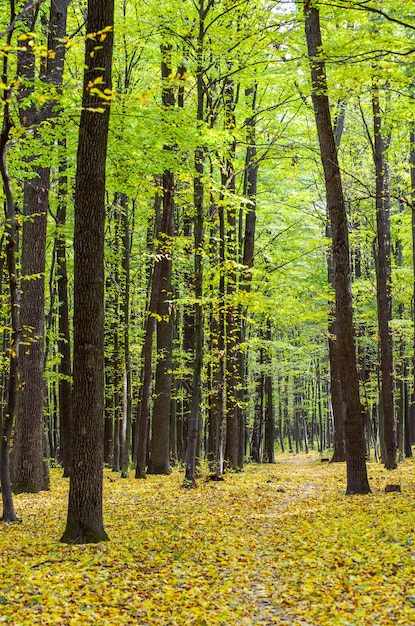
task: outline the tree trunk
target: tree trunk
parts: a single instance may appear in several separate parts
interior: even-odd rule
[[[265,415],[264,459],[265,462],[270,463],[275,463],[275,455],[274,451],[275,437],[274,403],[273,394],[273,379],[271,371],[268,371],[265,377],[265,398],[266,402]],[[270,319],[267,319],[267,327],[266,336],[268,344],[270,344],[272,336]],[[267,355],[267,363],[269,368],[272,368],[272,364],[270,355]]]
[[[359,394],[359,384],[357,371],[353,322],[351,287],[348,232],[348,224],[335,142],[331,122],[324,61],[321,55],[322,43],[318,8],[310,7],[308,0],[305,3],[306,22],[305,28],[310,64],[313,94],[312,98],[325,181],[327,203],[332,230],[333,239],[332,244],[335,275],[335,287],[337,322],[337,336],[338,350],[341,357],[340,370],[345,408],[345,433],[347,476],[346,494],[358,493],[363,494],[370,492],[365,459],[366,449],[363,420]]]
[[[197,441],[199,433],[200,412],[202,396],[203,343],[204,339],[202,300],[203,272],[203,239],[204,205],[203,199],[204,191],[203,175],[204,169],[204,154],[202,149],[196,149],[195,154],[195,166],[196,174],[194,184],[194,200],[195,208],[194,237],[195,250],[194,257],[195,297],[195,317],[194,338],[195,351],[193,371],[191,406],[189,415],[188,434],[185,461],[186,468],[184,486],[189,487],[194,487],[196,483],[195,478]]]
[[[414,280],[413,281],[413,305],[415,309],[415,121],[413,121],[409,139],[410,145],[410,167],[411,189],[411,223],[412,245],[412,256]],[[415,325],[414,325],[413,348],[412,368],[413,372],[412,392],[410,412],[409,421],[410,419],[410,426],[408,429],[408,434],[411,445],[414,431],[413,428],[415,424]]]
[[[218,257],[219,267],[218,304],[217,311],[212,311],[211,335],[212,339],[212,367],[213,371],[212,384],[211,418],[212,458],[211,471],[219,479],[223,473],[223,430],[225,397],[224,393],[225,389],[225,316],[223,315],[225,291],[225,272],[224,268],[225,258],[225,237],[224,208],[221,202],[216,210],[218,210],[219,224],[219,246]]]
[[[245,91],[246,98],[251,98],[251,110],[252,114],[246,121],[248,147],[246,151],[244,177],[244,197],[249,201],[246,207],[245,224],[242,247],[242,263],[244,267],[240,288],[247,294],[251,292],[252,276],[252,271],[254,264],[256,217],[258,168],[256,138],[256,108],[257,84]],[[239,400],[237,408],[240,435],[239,440],[239,465],[242,466],[245,450],[245,436],[246,414],[244,407],[247,401],[247,379],[248,373],[246,352],[243,346],[246,341],[246,332],[247,326],[246,319],[249,307],[240,305],[239,310],[238,367],[239,373],[239,389],[238,394]]]
[[[172,384],[172,349],[173,333],[171,307],[172,291],[171,281],[172,269],[171,247],[174,230],[174,207],[173,203],[174,177],[171,172],[166,171],[163,175],[163,212],[160,236],[163,241],[162,248],[164,248],[160,262],[160,281],[157,306],[157,361],[154,392],[155,396],[153,409],[152,430],[149,465],[148,472],[154,474],[170,474],[170,415]]]
[[[160,232],[162,251],[160,278],[160,286],[157,305],[157,361],[154,392],[155,396],[153,408],[152,431],[148,472],[154,474],[170,474],[170,417],[172,386],[172,371],[173,361],[172,354],[173,344],[172,287],[172,250],[174,231],[174,174],[166,169],[162,177],[163,211]],[[175,100],[174,91],[169,78],[172,72],[170,65],[171,46],[162,46],[162,61],[161,66],[162,84],[162,106],[167,110],[175,106]],[[173,147],[166,144],[164,148],[167,152]]]
[[[15,418],[18,389],[18,378],[20,327],[20,309],[18,277],[16,258],[18,243],[18,224],[16,218],[16,205],[14,200],[11,179],[8,172],[6,158],[8,144],[12,127],[12,122],[10,114],[10,93],[7,87],[9,83],[8,68],[9,53],[13,32],[12,28],[7,37],[7,46],[3,54],[3,61],[1,78],[3,85],[3,99],[4,103],[2,129],[0,136],[0,169],[5,197],[6,261],[10,295],[11,336],[9,354],[9,369],[6,406],[3,414],[0,453],[0,481],[2,496],[2,505],[3,509],[1,521],[8,522],[17,521],[13,500],[10,476],[10,447],[13,424]],[[14,5],[10,4],[10,25],[15,18]]]
[[[194,487],[196,483],[195,478],[197,444],[199,432],[202,392],[203,347],[204,343],[203,312],[202,298],[203,292],[203,238],[204,216],[204,170],[205,156],[203,147],[199,146],[195,149],[194,160],[195,174],[193,188],[194,207],[195,211],[194,224],[194,292],[195,298],[194,329],[194,356],[191,403],[188,421],[188,429],[185,462],[186,469],[184,483],[184,487]],[[204,71],[203,60],[205,29],[205,19],[212,6],[210,1],[205,8],[205,0],[200,0],[198,9],[199,17],[197,45],[197,65],[196,72],[197,94],[197,108],[196,119],[200,131],[204,118],[205,91],[203,76]]]
[[[56,241],[56,258],[57,288],[59,305],[58,324],[58,351],[60,355],[60,360],[58,368],[59,374],[59,385],[58,394],[60,438],[60,459],[63,465],[65,478],[70,475],[72,462],[72,377],[71,340],[69,316],[68,289],[68,283],[66,257],[66,242],[63,230],[66,223],[66,210],[68,195],[66,169],[66,139],[60,142],[60,147],[63,152],[60,157],[59,174],[60,172],[59,182],[58,207],[56,217],[56,226],[57,230]]]
[[[157,304],[159,295],[161,266],[157,259],[154,264],[152,273],[149,280],[150,288],[148,311],[145,323],[145,334],[142,355],[143,366],[142,383],[138,423],[136,429],[136,466],[135,477],[141,479],[145,479],[148,456],[149,422],[150,416],[152,377],[153,339],[156,323],[156,318]],[[154,235],[157,236],[160,228],[159,220],[160,208],[160,197],[157,193],[154,204],[155,210],[155,214]]]
[[[104,100],[90,91],[90,84],[99,81],[103,93],[105,89],[111,90],[111,73],[113,42],[114,1],[88,0],[87,29],[88,36],[85,46],[85,64],[82,107],[79,133],[75,198],[74,265],[74,311],[73,464],[70,482],[67,522],[61,541],[67,543],[94,543],[108,539],[103,523],[102,506],[104,405],[104,243],[106,159],[110,108]]]
[[[21,298],[20,313],[22,332],[22,344],[20,352],[20,384],[19,399],[14,436],[12,458],[12,478],[14,493],[27,492],[35,493],[48,488],[44,475],[43,452],[43,442],[44,420],[43,412],[44,400],[44,331],[45,327],[44,290],[45,257],[46,249],[46,226],[48,206],[49,178],[49,168],[33,167],[36,177],[24,183],[23,213],[28,218],[23,221],[21,265]]]
[[[342,395],[339,355],[336,337],[337,333],[336,328],[336,313],[335,304],[330,297],[329,304],[328,345],[330,369],[330,390],[331,402],[334,424],[334,448],[331,462],[345,462],[344,407]],[[345,106],[344,102],[340,102],[339,111],[334,124],[334,136],[336,151],[339,148],[344,127],[345,111]],[[334,279],[334,268],[332,251],[330,248],[327,253],[328,280],[331,287],[335,290]],[[328,215],[326,230],[326,237],[332,239],[331,227]]]
[[[343,402],[340,372],[340,356],[338,351],[337,332],[336,313],[334,304],[329,303],[330,311],[331,316],[329,320],[328,331],[328,340],[330,371],[330,393],[334,424],[334,448],[331,462],[341,462],[345,461],[345,454],[344,411],[345,407]],[[334,288],[334,270],[331,250],[327,256],[328,268],[328,276],[330,285]],[[327,237],[331,237],[331,229],[327,228]]]
[[[121,197],[122,217],[121,215],[122,226],[122,233],[123,249],[122,260],[123,278],[122,282],[123,286],[122,310],[123,324],[124,377],[123,388],[123,422],[121,442],[121,474],[123,478],[127,478],[129,465],[132,431],[132,408],[131,375],[130,340],[130,263],[131,239],[129,221],[127,197],[123,193]]]
[[[239,319],[237,307],[232,301],[236,291],[236,273],[233,269],[227,272],[226,293],[227,304],[226,313],[226,368],[225,372],[226,388],[226,442],[225,455],[229,468],[236,470],[243,468],[243,461],[240,457],[240,440],[242,436],[238,405],[238,395],[239,371],[238,363],[239,341],[238,325]],[[236,262],[236,219],[234,207],[229,207],[227,214],[227,222],[228,226],[227,233],[228,246],[227,253],[227,262],[232,264]],[[235,192],[234,183],[229,183],[229,176],[234,177],[233,172],[229,172],[225,179],[225,185],[232,185],[232,191]]]
[[[20,388],[12,457],[12,468],[13,488],[15,492],[36,492],[48,488],[49,476],[44,460],[43,442],[44,420],[43,414],[44,398],[44,383],[43,376],[45,355],[44,346],[45,315],[44,304],[44,283],[47,215],[50,181],[50,168],[33,165],[32,170],[34,177],[24,182],[23,213],[27,219],[23,221],[21,267],[22,279],[21,302],[21,322],[25,349],[21,350],[20,369]],[[66,19],[68,0],[52,2],[50,11],[47,62],[41,66],[41,81],[53,85],[59,92],[62,82],[64,58],[66,47],[60,43],[66,32]],[[27,128],[34,127],[34,140],[41,143],[37,128],[41,122],[56,116],[55,101],[51,98],[40,110],[34,103],[21,105],[19,112],[22,125]],[[18,73],[23,79],[23,86],[19,92],[20,104],[33,93],[35,74],[35,56],[32,48],[27,46],[18,51]],[[39,7],[34,7],[25,17],[25,25],[29,31],[34,29]]]
[[[397,454],[396,431],[393,394],[393,355],[392,336],[390,326],[392,315],[391,271],[390,244],[390,206],[388,165],[384,156],[385,147],[381,132],[381,116],[378,87],[374,84],[372,94],[372,101],[374,125],[374,140],[373,155],[375,164],[376,186],[377,253],[376,258],[378,324],[380,349],[381,397],[383,412],[383,436],[385,457],[382,459],[386,469],[397,469]]]

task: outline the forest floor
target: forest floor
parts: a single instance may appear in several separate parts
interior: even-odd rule
[[[69,546],[58,543],[65,525],[68,482],[57,468],[51,471],[51,492],[15,496],[15,507],[23,522],[0,526],[0,623],[66,625],[208,626],[212,625],[379,626],[415,624],[415,460],[406,460],[392,474],[373,462],[368,465],[372,494],[365,496],[345,496],[345,464],[320,463],[315,456],[279,455],[274,466],[247,465],[243,474],[228,473],[224,482],[208,482],[201,478],[195,490],[182,489],[183,472],[175,469],[170,477],[149,476],[147,480],[123,479],[106,469],[104,480],[105,526],[111,541],[95,545]],[[387,483],[400,483],[402,493],[384,493]]]

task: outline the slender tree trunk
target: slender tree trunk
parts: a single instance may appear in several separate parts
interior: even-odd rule
[[[139,416],[136,435],[137,442],[136,449],[136,466],[135,477],[141,479],[145,479],[148,456],[149,424],[150,414],[152,379],[153,339],[156,323],[157,304],[159,295],[161,268],[160,262],[156,260],[150,280],[150,287],[149,306],[145,324],[145,334],[142,352],[143,370],[141,395],[139,411]],[[160,198],[157,193],[155,200],[155,223],[154,232],[157,237],[160,227],[158,219],[160,203]]]
[[[58,325],[58,351],[60,355],[60,360],[58,368],[59,374],[58,392],[60,443],[60,458],[63,465],[65,478],[70,475],[72,462],[72,371],[71,348],[71,338],[69,316],[68,287],[68,281],[66,257],[66,239],[63,231],[66,223],[66,209],[68,197],[68,180],[66,174],[66,140],[61,140],[59,144],[63,154],[60,154],[58,206],[56,217],[56,226],[57,230],[56,241],[56,258],[57,288],[59,304]]]
[[[322,46],[319,11],[306,0],[305,5],[306,22],[305,27],[313,90],[312,97],[325,181],[327,202],[332,230],[333,240],[332,244],[335,275],[335,287],[337,322],[337,342],[341,360],[340,369],[345,410],[345,432],[347,475],[347,494],[359,493],[364,494],[370,492],[365,459],[366,449],[362,411],[360,403],[358,373],[357,375],[352,305],[348,233],[348,224],[338,161],[330,115],[330,109],[327,91],[325,64],[321,54]]]
[[[202,297],[203,293],[203,237],[204,215],[204,170],[205,156],[203,146],[198,146],[195,151],[194,160],[195,169],[194,186],[193,190],[195,214],[194,223],[194,287],[195,299],[194,332],[194,356],[191,404],[188,423],[188,432],[185,459],[186,472],[185,473],[184,486],[195,487],[196,456],[201,407],[202,391],[203,348],[204,340],[203,315]],[[205,28],[205,19],[212,5],[209,0],[205,7],[205,0],[200,0],[199,7],[199,23],[197,47],[197,67],[196,72],[197,94],[197,122],[200,129],[204,119],[204,103],[205,97],[203,75],[203,59]]]
[[[269,371],[265,378],[265,397],[266,401],[265,416],[264,458],[264,461],[268,463],[275,463],[275,455],[274,451],[275,439],[274,400],[273,397],[273,377],[271,372]],[[270,345],[272,335],[270,319],[267,319],[267,328],[266,335],[267,341]],[[268,367],[271,368],[271,356],[267,356]]]
[[[114,1],[88,0],[87,33],[91,36],[86,38],[83,96],[78,145],[75,203],[74,261],[74,345],[73,464],[70,482],[67,522],[61,541],[67,543],[94,543],[108,539],[103,523],[102,506],[104,409],[104,243],[106,158],[110,109],[102,99],[90,92],[90,84],[98,80],[102,91],[111,90],[111,72],[113,43]]]
[[[218,252],[219,272],[219,281],[217,297],[218,301],[217,311],[213,310],[211,317],[212,368],[213,372],[212,381],[210,415],[211,449],[212,453],[211,468],[214,478],[222,478],[223,470],[223,429],[225,400],[224,396],[225,386],[225,316],[223,316],[225,291],[225,236],[224,209],[221,202],[217,208],[219,220],[219,248]],[[215,238],[212,233],[212,241]]]
[[[120,438],[122,417],[121,396],[121,388],[123,372],[122,367],[120,349],[119,324],[119,297],[118,288],[119,280],[118,267],[115,276],[116,287],[114,293],[114,319],[112,325],[112,356],[111,371],[112,397],[113,429],[112,472],[120,472]],[[118,239],[118,233],[114,236]]]
[[[12,122],[10,114],[10,93],[7,87],[9,83],[8,68],[9,53],[13,32],[12,28],[7,37],[7,46],[3,54],[2,72],[1,76],[3,85],[3,99],[4,103],[2,129],[0,136],[0,169],[5,197],[6,263],[10,294],[10,305],[11,333],[9,355],[9,369],[6,406],[3,414],[0,450],[0,481],[2,496],[2,505],[3,509],[1,521],[8,522],[17,521],[13,500],[10,476],[10,447],[13,424],[15,418],[18,389],[18,378],[20,327],[20,309],[18,277],[16,258],[18,243],[18,224],[16,218],[16,205],[14,199],[11,181],[8,171],[6,159],[7,148],[12,127]],[[14,3],[10,3],[10,25],[15,18]]]
[[[194,183],[194,202],[196,211],[194,229],[194,239],[195,247],[194,260],[195,294],[196,301],[195,308],[195,351],[192,386],[192,397],[189,418],[187,443],[185,461],[186,470],[184,482],[185,486],[191,487],[195,486],[196,453],[199,430],[200,414],[202,395],[203,342],[204,338],[202,301],[203,271],[203,258],[202,254],[203,240],[204,204],[203,200],[204,188],[203,178],[204,166],[204,158],[203,149],[197,149],[195,153],[195,163],[196,175]]]
[[[262,439],[263,421],[265,388],[265,381],[263,373],[262,373],[257,376],[257,380],[254,411],[254,418],[251,441],[251,457],[255,462],[260,463],[261,461],[261,449]],[[263,351],[261,348],[260,355],[260,363],[263,364]]]
[[[331,307],[329,303],[331,309],[331,316],[329,320],[328,333],[328,340],[330,371],[330,391],[331,401],[334,423],[334,448],[331,462],[341,462],[345,461],[345,435],[344,430],[345,406],[343,401],[341,380],[340,373],[340,356],[338,351],[337,334],[336,314],[334,305]],[[334,270],[331,250],[328,256],[328,275],[330,285],[334,287]],[[331,229],[327,229],[327,236],[331,238]]]
[[[238,358],[239,340],[238,326],[239,318],[236,305],[232,302],[237,288],[236,281],[236,273],[233,269],[227,273],[226,292],[227,305],[226,312],[226,368],[225,372],[226,388],[226,442],[225,457],[231,469],[235,470],[243,468],[243,461],[240,457],[240,439],[242,435],[238,406],[238,389],[239,377]],[[227,220],[228,225],[227,234],[228,245],[227,262],[236,263],[236,221],[234,208],[230,207],[228,211]],[[232,191],[235,191],[234,185]]]
[[[250,294],[252,281],[252,270],[254,265],[255,243],[258,168],[256,138],[256,107],[257,85],[251,88],[247,89],[245,93],[246,97],[251,99],[251,110],[252,114],[246,121],[248,146],[246,152],[244,178],[244,196],[248,201],[246,209],[242,256],[242,263],[244,267],[240,287],[246,294]],[[237,408],[239,427],[239,454],[238,465],[242,467],[244,456],[245,447],[244,443],[245,437],[246,413],[243,407],[246,406],[248,377],[247,358],[244,346],[246,341],[247,327],[246,318],[249,307],[239,305],[239,336],[238,340],[239,348],[238,352],[239,388],[238,394],[239,400]]]
[[[415,121],[413,121],[409,139],[410,141],[410,167],[411,189],[411,223],[412,245],[412,256],[414,280],[413,283],[413,305],[415,310]],[[414,325],[413,348],[412,368],[413,376],[411,400],[410,415],[409,417],[410,421],[409,436],[411,445],[414,430],[415,420],[415,325]]]
[[[342,396],[342,390],[340,372],[340,366],[338,348],[336,338],[337,333],[336,328],[336,313],[335,304],[330,298],[329,303],[329,309],[330,315],[328,329],[328,341],[330,372],[330,390],[331,402],[334,424],[334,448],[331,462],[341,462],[345,461],[345,440],[344,429],[345,409]],[[345,113],[345,105],[342,101],[339,106],[339,111],[334,126],[334,136],[336,151],[339,148],[344,127]],[[328,280],[331,287],[335,290],[334,279],[334,267],[332,250],[330,249],[327,254]],[[332,240],[330,221],[328,215],[326,230],[326,237]]]
[[[160,234],[164,242],[164,252],[160,261],[160,283],[157,307],[157,353],[158,357],[156,369],[154,393],[155,397],[153,409],[152,434],[150,450],[149,473],[158,474],[170,474],[170,415],[172,384],[172,349],[173,333],[171,307],[172,291],[171,281],[172,269],[171,245],[174,232],[174,210],[173,201],[174,177],[172,173],[166,171],[163,175],[163,212],[162,225]]]
[[[170,464],[170,417],[172,386],[173,347],[172,284],[172,248],[174,232],[174,174],[166,169],[162,177],[163,211],[160,233],[162,241],[163,252],[161,260],[160,283],[157,306],[157,362],[155,380],[152,432],[148,472],[154,474],[167,474],[171,473]],[[172,72],[170,65],[171,46],[162,46],[162,55],[161,72],[163,84],[162,91],[162,105],[167,110],[175,106],[175,99],[173,87],[169,83],[169,78]],[[171,150],[171,146],[165,144],[164,149],[167,151]]]
[[[143,377],[138,428],[138,433],[137,458],[135,478],[146,479],[146,472],[148,452],[149,424],[151,399],[152,377],[153,343],[153,338],[156,325],[156,319],[155,315],[157,308],[157,303],[160,286],[160,275],[161,271],[160,262],[156,261],[153,272],[151,284],[151,292],[149,308],[149,312],[146,320],[144,344],[143,349]]]
[[[131,239],[129,223],[128,204],[126,195],[122,193],[121,197],[122,217],[122,230],[123,252],[122,258],[123,280],[122,316],[123,318],[123,341],[124,363],[123,404],[123,423],[121,443],[121,472],[123,478],[127,478],[129,465],[132,433],[132,402],[131,379],[130,335],[130,259]]]
[[[281,396],[282,392],[281,377],[278,377],[277,382],[278,387],[277,391],[278,395],[278,426],[279,434],[278,432],[279,437],[281,452],[283,453],[285,452],[284,435],[284,424],[283,405]]]
[[[378,87],[374,84],[372,94],[372,101],[374,125],[374,138],[373,155],[375,164],[376,186],[377,253],[376,258],[377,290],[378,320],[380,351],[381,397],[383,412],[383,426],[384,456],[383,461],[386,469],[397,469],[397,454],[396,431],[393,394],[393,355],[392,336],[390,326],[392,314],[391,269],[390,246],[390,207],[388,166],[384,154],[385,147],[381,127],[381,116]]]

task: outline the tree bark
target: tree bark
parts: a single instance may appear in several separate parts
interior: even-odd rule
[[[203,311],[202,299],[203,291],[203,237],[204,215],[204,168],[205,156],[203,147],[199,146],[195,148],[194,160],[195,174],[193,188],[193,194],[195,214],[194,221],[194,290],[195,298],[194,329],[194,355],[191,402],[188,423],[188,429],[185,462],[185,469],[184,487],[194,487],[196,483],[195,478],[197,442],[198,442],[202,392],[203,346],[204,342]],[[197,48],[197,67],[196,72],[197,94],[197,106],[196,119],[199,130],[204,118],[205,91],[203,77],[203,60],[205,29],[205,19],[213,3],[209,0],[205,7],[205,0],[200,0],[199,9]]]
[[[13,424],[15,417],[18,392],[18,375],[20,332],[20,306],[17,263],[16,258],[18,243],[18,224],[16,218],[16,208],[11,181],[7,166],[6,156],[12,123],[10,113],[10,93],[8,87],[3,87],[3,94],[4,107],[2,128],[0,136],[0,169],[5,197],[6,261],[10,295],[11,336],[9,354],[9,369],[7,389],[7,400],[2,422],[2,428],[0,450],[0,480],[3,510],[1,520],[5,522],[15,522],[17,518],[14,507],[10,474],[10,447]],[[7,46],[3,54],[3,61],[1,78],[4,86],[9,84],[8,67],[9,56],[8,51],[11,47],[13,29],[11,29],[7,37]],[[12,24],[15,17],[14,4],[10,3],[10,24]]]
[[[174,173],[166,169],[163,174],[162,180],[163,211],[160,232],[160,242],[163,252],[160,262],[160,286],[157,305],[157,361],[154,392],[155,396],[153,408],[152,431],[148,472],[154,474],[170,474],[170,417],[172,386],[172,369],[173,365],[172,352],[173,347],[172,285],[172,250],[174,231]],[[162,46],[161,74],[162,78],[162,107],[167,111],[175,106],[175,97],[173,87],[169,78],[172,72],[170,65],[171,46]],[[169,152],[173,146],[165,145],[164,149]]]
[[[63,230],[66,223],[66,209],[68,197],[68,180],[66,174],[66,160],[64,155],[66,151],[66,140],[61,140],[60,147],[64,153],[61,156],[59,170],[60,174],[59,183],[58,206],[56,218],[57,233],[56,238],[57,288],[59,304],[58,327],[58,351],[60,355],[59,369],[59,387],[58,394],[60,437],[60,459],[63,465],[65,478],[70,475],[72,462],[72,372],[71,347],[71,338],[69,316],[68,289],[68,282],[66,256],[66,242]]]
[[[122,217],[121,215],[122,226],[122,233],[123,249],[122,260],[123,278],[122,282],[123,288],[122,308],[123,326],[124,377],[123,388],[123,418],[121,444],[121,474],[123,478],[127,478],[129,465],[132,433],[132,401],[131,378],[130,335],[130,264],[131,242],[127,197],[122,193],[121,197]]]
[[[151,279],[151,283],[148,314],[146,319],[144,344],[143,349],[143,378],[138,429],[138,434],[137,457],[135,477],[141,479],[145,479],[148,459],[151,396],[153,365],[153,342],[154,332],[156,328],[156,320],[161,281],[161,274],[162,270],[161,259],[163,255],[163,242],[159,240],[157,246],[157,253],[155,262]],[[156,212],[155,234],[158,238],[163,227],[158,220],[159,198],[156,197],[155,208],[156,206]]]
[[[359,384],[357,371],[353,322],[347,215],[344,199],[339,165],[331,121],[324,60],[322,56],[322,43],[318,8],[310,5],[308,0],[304,3],[306,16],[305,29],[310,64],[312,88],[312,98],[325,182],[326,196],[333,237],[332,244],[335,275],[334,281],[336,302],[338,351],[341,356],[340,370],[345,410],[345,433],[347,476],[346,494],[365,494],[370,492],[365,460],[366,450],[363,419],[359,393]]]
[[[172,268],[171,248],[174,231],[174,207],[173,203],[174,183],[174,175],[166,170],[163,175],[163,214],[160,232],[162,257],[159,261],[160,265],[160,278],[157,307],[157,360],[154,391],[155,397],[153,408],[152,431],[148,472],[154,474],[170,474],[170,419],[172,376],[172,349],[173,333],[171,308],[172,290],[171,282]]]
[[[383,462],[386,469],[397,469],[397,449],[393,391],[393,355],[392,336],[390,326],[392,314],[391,269],[390,246],[390,205],[388,171],[388,165],[384,156],[385,147],[381,129],[381,116],[378,87],[374,84],[372,94],[372,102],[374,126],[374,137],[373,156],[375,165],[376,187],[376,213],[377,235],[376,265],[377,285],[377,305],[380,353],[381,389],[381,397],[383,412],[383,448],[385,456]]]
[[[410,168],[411,190],[411,224],[412,246],[412,258],[414,278],[413,283],[413,299],[415,304],[415,121],[412,121],[412,126],[409,139],[410,147]],[[413,439],[415,421],[415,325],[414,325],[413,348],[413,355],[412,362],[413,376],[411,404],[409,420],[410,422],[408,430],[409,442],[411,446]]]
[[[60,541],[67,543],[94,543],[108,539],[103,523],[102,505],[104,411],[104,243],[106,158],[110,109],[106,100],[100,97],[91,86],[98,80],[102,94],[107,88],[111,94],[111,73],[113,44],[114,0],[88,0],[87,32],[90,36],[86,39],[83,96],[78,145],[75,199],[74,264],[74,344],[73,465],[71,475],[66,529]]]
[[[273,377],[270,370],[268,371],[265,377],[265,398],[266,402],[265,413],[264,451],[263,458],[264,462],[269,463],[275,463],[275,454],[274,450],[275,442],[275,427],[274,410],[273,387]],[[272,336],[271,323],[269,319],[267,321],[266,338],[269,345],[270,345]],[[267,358],[267,364],[270,369],[272,366],[271,357],[268,353]]]
[[[21,269],[22,276],[21,307],[22,343],[25,347],[20,354],[20,377],[21,381],[12,455],[12,466],[13,488],[15,492],[37,492],[48,487],[49,478],[47,465],[44,460],[43,440],[44,422],[43,412],[44,400],[44,382],[43,377],[45,356],[44,343],[45,320],[44,299],[44,281],[46,250],[46,234],[50,181],[50,168],[34,164],[32,170],[34,177],[24,182],[23,213],[27,219],[23,221]],[[34,141],[42,143],[39,131],[39,124],[58,115],[54,109],[56,102],[52,97],[40,110],[33,104],[21,106],[22,101],[33,93],[36,63],[33,47],[22,47],[18,54],[18,73],[23,79],[23,86],[19,93],[20,104],[19,111],[22,125],[27,128],[34,128]],[[41,81],[53,85],[59,92],[62,82],[65,48],[61,41],[66,33],[66,19],[69,0],[52,1],[50,10],[47,61],[41,68]],[[34,7],[25,15],[25,27],[32,31],[38,15],[38,7]],[[28,163],[34,159],[30,156]]]
[[[245,159],[244,180],[244,197],[249,201],[246,208],[245,223],[242,247],[242,263],[244,267],[239,288],[247,294],[251,292],[252,278],[252,269],[254,265],[256,220],[258,168],[256,137],[256,108],[257,84],[250,88],[245,91],[246,97],[251,99],[251,115],[245,122],[247,130],[247,147]],[[239,465],[242,466],[245,452],[246,411],[244,407],[247,403],[247,377],[248,373],[247,362],[247,356],[244,346],[246,341],[247,325],[246,319],[248,310],[248,306],[239,305],[239,312],[238,364],[239,376],[239,399],[237,408],[239,427]]]

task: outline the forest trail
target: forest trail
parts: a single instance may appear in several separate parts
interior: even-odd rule
[[[65,546],[58,542],[64,524],[68,484],[57,469],[52,470],[52,491],[16,497],[16,507],[22,524],[0,525],[0,622],[18,626],[33,624],[94,625],[135,624],[142,626],[233,626],[246,625],[345,626],[412,625],[415,621],[415,562],[414,537],[415,485],[412,459],[404,462],[391,474],[375,463],[368,463],[372,492],[369,496],[345,496],[345,465],[320,463],[316,457],[278,455],[274,465],[247,465],[244,473],[227,473],[224,483],[199,479],[196,490],[182,489],[183,470],[175,469],[171,476],[149,476],[147,480],[123,479],[108,470],[104,474],[104,520],[111,542],[82,546]],[[391,481],[402,485],[402,493],[384,494],[384,486]]]

